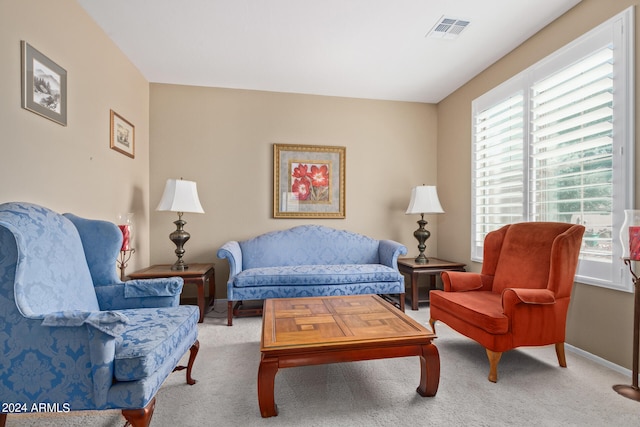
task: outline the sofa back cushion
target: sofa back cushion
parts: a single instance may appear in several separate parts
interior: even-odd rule
[[[510,225],[504,237],[497,264],[493,284],[493,291],[500,293],[506,288],[517,288],[546,289],[548,285],[554,243],[557,237],[573,226],[571,224],[551,222],[530,222],[528,223],[519,223]]]
[[[267,233],[239,243],[242,251],[243,269],[280,266],[346,264],[375,264],[379,263],[378,249],[379,241],[360,234],[317,225],[304,225],[285,230]]]
[[[46,208],[27,203],[6,203],[0,205],[0,224],[11,232],[18,250],[14,289],[15,301],[21,313],[27,318],[43,318],[46,313],[75,310],[86,311],[98,311],[99,307],[83,248],[77,229],[67,218]],[[11,238],[8,233],[4,238]]]

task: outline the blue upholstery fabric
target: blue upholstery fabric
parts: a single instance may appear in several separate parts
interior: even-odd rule
[[[245,241],[228,241],[217,252],[218,258],[228,259],[230,274],[227,284],[227,301],[236,301],[271,298],[362,294],[404,294],[404,279],[397,266],[397,258],[407,253],[406,247],[392,240],[376,240],[359,234],[317,225],[304,225],[285,230],[270,232]]]
[[[266,286],[285,286],[298,285],[302,286],[356,284],[382,282],[398,282],[398,273],[393,268],[377,264],[337,264],[333,265],[307,265],[254,268],[242,271],[235,277],[235,287]]]
[[[114,375],[117,380],[124,381],[140,380],[151,375],[163,365],[166,360],[182,342],[194,343],[197,333],[197,322],[200,316],[192,317],[193,306],[180,306],[173,308],[125,310],[121,312],[129,318],[129,322],[116,346]],[[180,355],[184,354],[188,347]]]
[[[115,263],[122,236],[108,223],[61,215],[39,206],[27,203],[0,203],[0,402],[21,402],[30,406],[35,402],[68,403],[71,410],[102,409],[133,409],[145,407],[184,354],[196,342],[199,311],[196,306],[177,306],[183,280],[165,279],[137,283],[130,299],[125,294],[125,284],[117,279]]]

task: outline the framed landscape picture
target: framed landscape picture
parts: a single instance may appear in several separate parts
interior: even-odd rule
[[[135,126],[111,109],[110,111],[110,148],[115,150],[132,158],[135,157]]]
[[[345,218],[345,159],[346,147],[284,144],[274,144],[274,180],[273,213],[274,218]]]
[[[34,48],[25,41],[21,41],[22,77],[22,107],[62,125],[67,126],[67,71]]]

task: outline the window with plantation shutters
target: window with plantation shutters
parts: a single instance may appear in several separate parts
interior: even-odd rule
[[[534,66],[472,102],[473,128],[472,155],[472,260],[482,261],[484,236],[489,232],[509,223],[525,221],[554,221],[581,224],[586,228],[577,276],[580,282],[631,291],[631,280],[620,258],[622,251],[619,233],[624,217],[624,209],[633,208],[633,123],[631,118],[633,101],[632,9],[630,8]]]
[[[523,97],[522,93],[518,93],[480,112],[476,116],[474,125],[475,137],[473,173],[475,192],[474,198],[476,226],[473,246],[477,255],[482,256],[482,244],[487,233],[509,223],[520,222],[524,220],[524,208],[525,176],[523,168],[524,156],[523,140],[524,118]]]

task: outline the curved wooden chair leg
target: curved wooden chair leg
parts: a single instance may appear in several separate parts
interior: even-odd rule
[[[435,326],[436,319],[430,318],[429,322],[431,329],[434,334],[436,333]]]
[[[193,365],[196,357],[199,350],[199,340],[196,340],[190,349],[190,355],[189,360],[187,366],[179,365],[175,367],[173,371],[180,371],[186,369],[186,380],[187,384],[192,385],[196,383],[196,380],[192,378],[191,374]]]
[[[133,427],[148,427],[152,418],[155,407],[156,398],[154,397],[145,408],[139,409],[122,410],[122,414],[127,421],[126,425],[130,425]]]
[[[486,349],[486,352],[489,360],[490,366],[490,370],[488,378],[489,381],[496,383],[498,378],[497,371],[497,367],[501,357],[502,352],[496,352]]]
[[[566,362],[565,351],[564,342],[560,342],[555,344],[555,347],[558,360],[560,366],[566,368],[567,366]]]
[[[187,368],[186,377],[186,382],[190,385],[196,384],[196,380],[193,379],[191,374],[192,372],[192,368],[196,357],[199,350],[199,340],[196,340],[190,349],[190,355]]]

